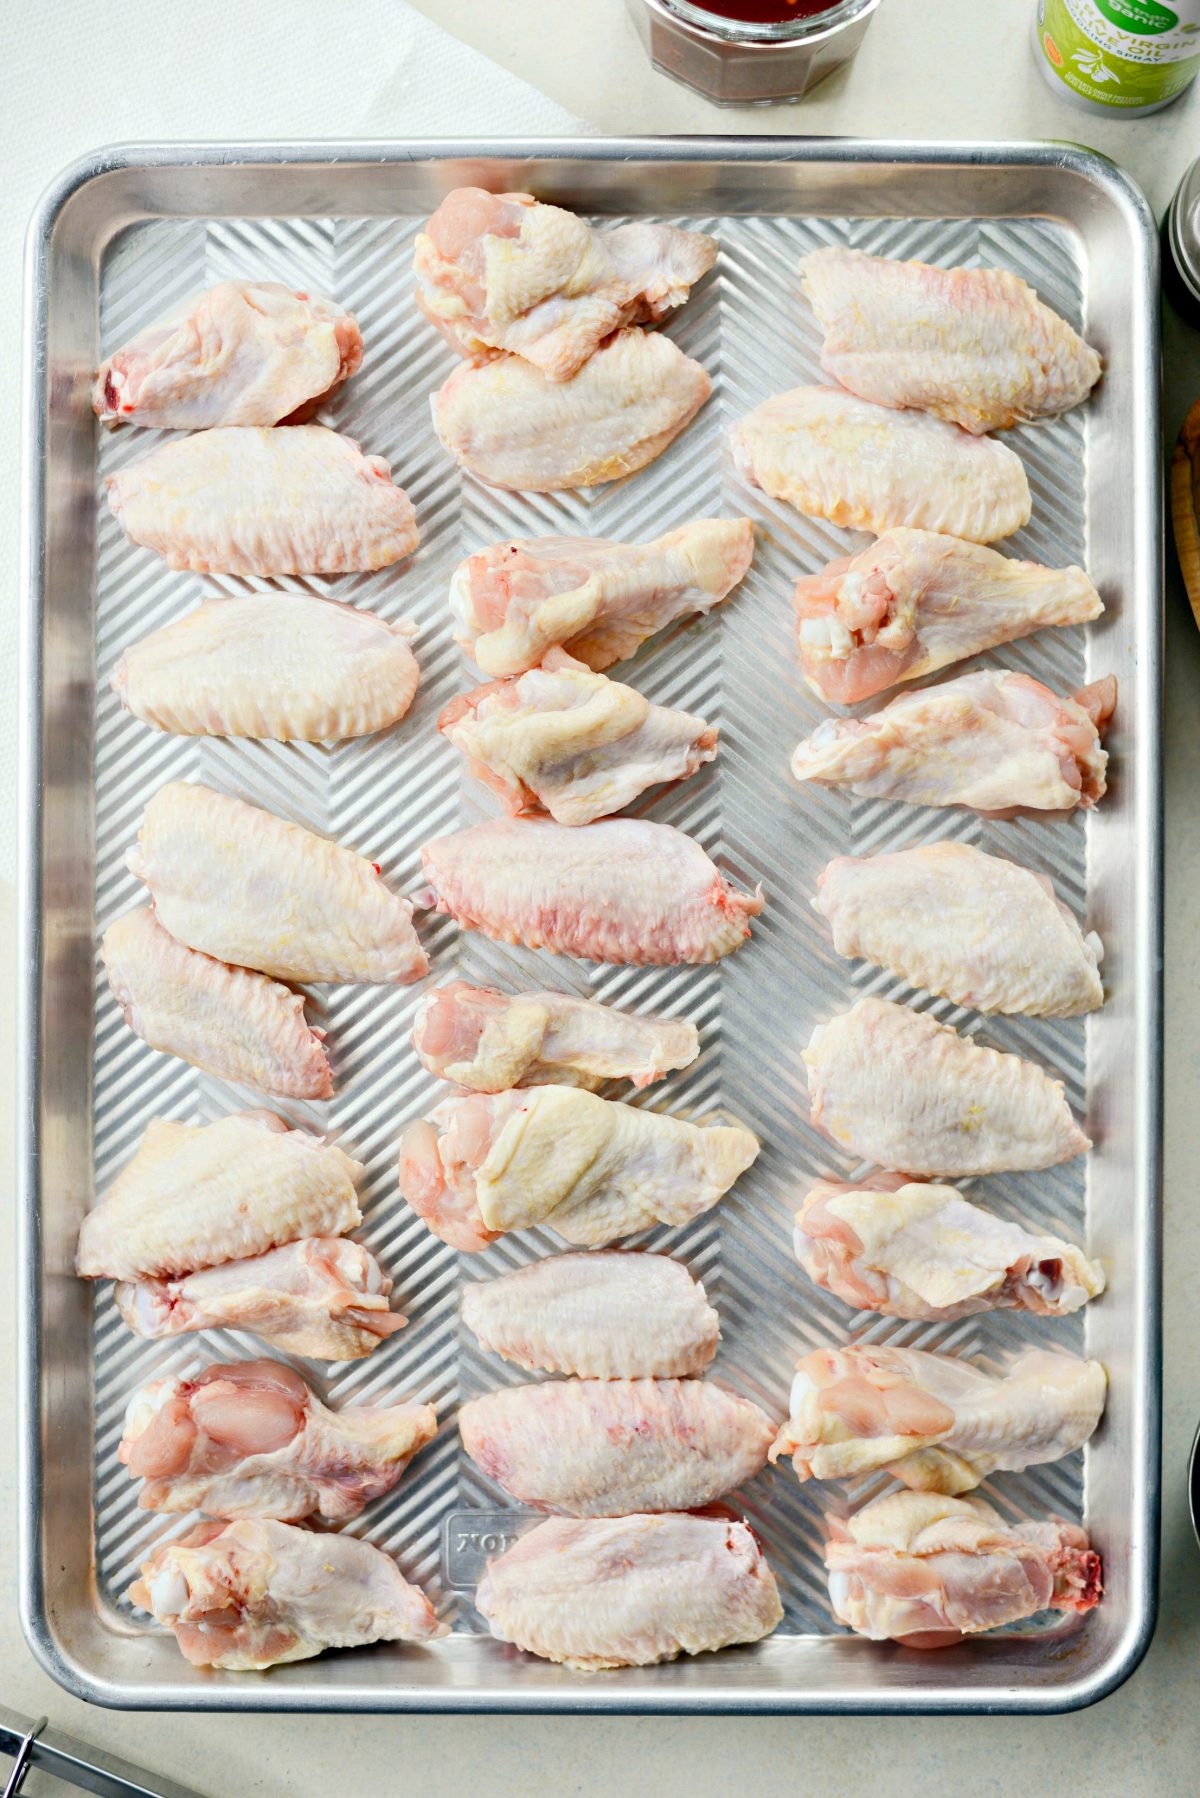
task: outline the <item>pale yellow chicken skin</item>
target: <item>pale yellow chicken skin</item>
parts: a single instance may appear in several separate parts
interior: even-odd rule
[[[490,1565],[475,1600],[494,1636],[541,1657],[583,1671],[650,1664],[764,1638],[784,1616],[775,1579],[750,1529],[738,1520],[682,1514],[655,1514],[586,1521],[552,1518],[536,1526]]]
[[[482,1345],[528,1371],[568,1374],[594,1379],[670,1378],[700,1375],[715,1357],[720,1333],[718,1315],[684,1265],[662,1254],[592,1251],[551,1256],[486,1282],[474,1282],[463,1288],[461,1318]]]
[[[557,382],[571,378],[606,337],[623,325],[657,321],[687,298],[690,287],[711,267],[718,250],[714,238],[642,220],[600,233],[575,214],[522,193],[493,194],[469,186],[451,191],[417,237],[414,253],[418,306],[463,356],[481,361],[503,350],[519,354]]]
[[[795,1255],[811,1279],[856,1309],[916,1320],[952,1320],[994,1309],[1015,1309],[1054,1317],[1071,1314],[1104,1291],[1106,1280],[1102,1265],[1059,1236],[1031,1230],[984,1210],[952,1186],[905,1181],[901,1176],[878,1174],[860,1185],[819,1180],[795,1216]]]
[[[267,1112],[237,1113],[200,1126],[160,1118],[148,1126],[137,1152],[81,1226],[75,1266],[80,1276],[129,1280],[175,1276],[255,1255],[300,1237],[342,1234],[362,1221],[355,1187],[364,1167],[336,1146],[283,1123]]]
[[[821,872],[813,906],[829,923],[838,955],[867,960],[927,990],[983,1012],[1048,1017],[1074,1017],[1098,1008],[1105,998],[1098,968],[1104,951],[1097,935],[1084,932],[1045,878],[1004,859],[952,840],[865,858],[837,857]]]
[[[812,1122],[842,1148],[881,1167],[916,1174],[963,1176],[1053,1166],[1092,1147],[1070,1111],[1061,1083],[1019,1056],[982,1047],[926,1014],[880,999],[867,998],[815,1030],[803,1057],[808,1075]]]
[[[670,1071],[688,1066],[700,1052],[697,1029],[686,1021],[641,1017],[564,993],[537,992],[511,995],[454,981],[423,996],[415,1015],[411,1041],[426,1070],[471,1091],[489,1093],[544,1084],[570,1085],[597,1091],[608,1079],[628,1079],[638,1088],[654,1083]]]
[[[106,480],[109,507],[128,537],[163,557],[170,568],[240,575],[339,574],[387,567],[409,556],[420,542],[414,510],[405,492],[393,482],[388,463],[378,456],[364,456],[352,440],[320,425],[280,428],[222,427],[166,443]]]
[[[182,944],[218,959],[287,980],[407,983],[425,976],[429,964],[411,923],[412,904],[389,890],[371,862],[349,850],[262,809],[199,784],[176,781],[160,789],[147,806],[137,845],[126,858],[130,871],[150,889],[159,922]]]
[[[661,454],[698,412],[711,393],[710,376],[663,335],[632,329],[617,332],[567,381],[556,383],[517,355],[457,369],[431,399],[435,431],[448,453],[467,471],[493,486],[538,492],[589,487],[633,474]]]
[[[416,628],[408,621],[393,625],[365,610],[299,593],[278,592],[212,600],[126,649],[113,672],[112,685],[126,709],[157,729],[175,734],[318,742],[357,737],[388,728],[406,715],[418,685],[419,671],[409,643]]]
[[[734,459],[743,477],[775,498],[786,500],[806,515],[829,519],[836,524],[880,533],[904,525],[986,544],[1009,535],[1028,523],[1033,505],[1023,464],[1010,448],[992,439],[975,437],[956,426],[923,414],[891,411],[833,387],[802,387],[770,398],[733,428]]]
[[[977,434],[1064,412],[1085,400],[1101,374],[1100,356],[1020,278],[1007,271],[988,268],[941,268],[915,261],[898,261],[839,246],[826,246],[801,259],[802,286],[826,334],[820,361],[825,372],[857,395],[884,406],[925,410]]]
[[[353,316],[319,295],[291,290],[279,283],[226,281],[204,291],[142,331],[101,365],[95,380],[93,408],[103,424],[129,423],[173,429],[200,429],[216,426],[272,426],[301,411],[307,414],[360,367],[363,348],[361,334]]]
[[[952,1495],[972,1490],[995,1471],[1016,1471],[1060,1459],[1083,1446],[1097,1427],[1104,1409],[1108,1381],[1100,1363],[1041,1349],[1026,1350],[999,1376],[991,1376],[964,1359],[904,1347],[853,1346],[816,1350],[801,1360],[791,1388],[788,1417],[771,1448],[771,1462],[790,1456],[799,1481],[853,1479],[882,1469],[911,1489]]]

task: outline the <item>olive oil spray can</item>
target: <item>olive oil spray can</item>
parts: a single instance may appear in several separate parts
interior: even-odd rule
[[[1034,53],[1047,79],[1058,92],[1093,113],[1140,118],[1170,104],[1187,89],[1200,69],[1200,0],[1038,0],[1034,12]]]

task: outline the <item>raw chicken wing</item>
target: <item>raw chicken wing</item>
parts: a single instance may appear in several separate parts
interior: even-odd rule
[[[446,1634],[423,1591],[405,1581],[391,1557],[370,1544],[344,1534],[308,1531],[283,1522],[244,1519],[232,1522],[202,1524],[178,1540],[155,1549],[126,1597],[173,1631],[183,1654],[191,1664],[243,1671],[309,1658],[333,1647],[354,1647],[380,1640],[424,1642]]]
[[[1056,813],[1094,806],[1106,791],[1107,756],[1101,745],[1101,733],[1116,705],[1116,683],[1110,676],[1070,697],[1060,697],[1025,674],[990,669],[898,696],[881,711],[862,719],[827,719],[795,750],[790,767],[796,780],[844,787],[861,796],[935,806],[960,805],[986,814],[1020,808]]]
[[[805,1054],[813,1123],[839,1146],[878,1166],[912,1173],[969,1176],[998,1171],[1047,1168],[1090,1149],[1091,1143],[1074,1121],[1060,1082],[1019,1056],[982,1047],[926,1014],[878,998],[865,998],[814,1032]]]
[[[543,1658],[583,1671],[650,1664],[764,1638],[784,1616],[775,1580],[749,1527],[724,1515],[650,1514],[603,1520],[546,1519],[491,1563],[476,1592],[476,1604],[495,1636]]]
[[[685,1377],[703,1373],[715,1355],[720,1334],[718,1314],[707,1302],[703,1286],[680,1263],[665,1255],[596,1251],[558,1255],[513,1270],[498,1279],[466,1285],[460,1305],[463,1321],[485,1347],[529,1371],[571,1374],[598,1380]]]
[[[318,835],[256,807],[198,784],[175,781],[160,789],[147,806],[138,844],[126,857],[128,869],[150,888],[158,921],[182,944],[221,960],[297,982],[412,982],[428,973],[428,962],[411,923],[412,905],[386,888],[374,864]]]
[[[138,1505],[154,1511],[181,1512],[198,1509],[221,1518],[264,1517],[293,1522],[312,1516],[340,1524],[395,1485],[411,1459],[437,1432],[433,1406],[404,1403],[383,1407],[357,1406],[337,1414],[325,1408],[294,1369],[270,1360],[211,1365],[193,1379],[174,1376],[150,1382],[135,1395],[127,1409],[118,1458],[142,1482]]]
[[[1017,275],[985,267],[944,269],[919,262],[894,260],[830,245],[802,258],[803,287],[826,334],[820,363],[825,372],[854,393],[884,406],[920,408],[977,434],[1065,411],[1085,400],[1102,372],[1099,355]]]
[[[546,1084],[570,1085],[595,1090],[609,1079],[627,1079],[640,1089],[693,1062],[700,1051],[696,1027],[683,1021],[639,1017],[566,994],[541,992],[511,996],[492,989],[454,982],[426,993],[418,1006],[411,1040],[426,1070],[463,1088],[486,1093]]]
[[[612,331],[632,323],[655,321],[686,300],[690,288],[714,264],[718,246],[711,236],[642,221],[599,233],[570,211],[540,203],[527,193],[492,194],[471,186],[454,190],[444,199],[416,241],[414,252],[418,305],[462,355],[477,361],[504,350],[518,354],[557,381],[569,380]]]
[[[1098,592],[1080,567],[1058,570],[1004,556],[986,546],[933,532],[900,527],[886,532],[864,551],[833,561],[818,574],[800,577],[794,592],[799,653],[804,677],[813,691],[829,702],[850,705],[1041,628],[1082,623],[1098,617],[1104,609]]]
[[[546,1085],[527,1091],[448,1098],[425,1120],[408,1127],[400,1145],[399,1185],[406,1200],[437,1236],[463,1250],[479,1250],[506,1231],[547,1224],[568,1243],[596,1247],[657,1224],[681,1225],[713,1207],[758,1155],[758,1140],[742,1126],[697,1126],[678,1118],[600,1098],[573,1087]]]
[[[336,1146],[288,1125],[268,1112],[234,1114],[200,1126],[160,1118],[149,1124],[136,1154],[81,1226],[75,1267],[81,1276],[132,1280],[179,1275],[254,1255],[304,1236],[341,1234],[362,1222],[355,1187],[364,1167]]]
[[[519,676],[484,686],[449,703],[438,718],[438,728],[466,758],[473,774],[499,794],[509,813],[548,813],[561,825],[583,825],[623,809],[652,785],[684,779],[717,755],[717,732],[698,716],[650,704],[640,693],[572,661],[561,650],[548,652],[544,665]]]
[[[1102,1591],[1102,1567],[1083,1530],[1062,1520],[1007,1522],[979,1497],[945,1497],[923,1492],[895,1492],[875,1501],[849,1519],[827,1518],[829,1537],[826,1554],[833,1619],[874,1640],[892,1639],[921,1649],[948,1646],[970,1634],[1022,1620],[1044,1610],[1084,1613],[1099,1603]]]
[[[415,627],[408,621],[393,625],[364,610],[300,593],[277,592],[213,600],[127,649],[113,672],[112,685],[126,709],[155,728],[176,734],[322,742],[357,737],[388,728],[406,715],[420,678],[410,644]]]
[[[1041,1349],[1028,1349],[1000,1376],[991,1376],[965,1360],[909,1348],[878,1346],[813,1351],[801,1361],[790,1391],[790,1416],[769,1452],[772,1463],[789,1454],[799,1481],[856,1478],[882,1469],[915,1490],[952,1494],[970,1491],[996,1471],[1016,1471],[1060,1459],[1081,1447],[1095,1430],[1104,1409],[1107,1377],[1100,1363]]]
[[[596,1517],[700,1507],[756,1475],[765,1466],[775,1429],[767,1415],[748,1400],[704,1380],[569,1380],[510,1387],[470,1401],[459,1410],[459,1427],[466,1452],[481,1471],[521,1503],[578,1517]]]
[[[1006,445],[920,413],[895,413],[833,387],[800,387],[768,400],[733,428],[734,461],[745,478],[774,497],[792,503],[800,512],[842,525],[881,533],[895,526],[907,526],[985,543],[1007,536],[1029,522],[1033,504],[1023,463]]]
[[[123,914],[106,932],[100,949],[110,986],[129,1026],[153,1048],[175,1055],[211,1074],[281,1096],[326,1100],[333,1095],[332,1075],[322,1045],[323,1034],[306,1026],[303,997],[258,973],[231,966],[183,946],[161,926],[148,906]]]
[[[820,875],[814,908],[829,921],[837,954],[869,961],[929,991],[984,1012],[1073,1018],[1101,1006],[1105,997],[1098,969],[1104,950],[1095,933],[1084,935],[1073,914],[1057,899],[1049,880],[1013,863],[958,842],[944,841],[866,858],[837,857]]]
[[[603,820],[579,830],[540,820],[495,820],[431,842],[421,854],[429,891],[418,898],[494,939],[600,961],[636,965],[671,965],[712,962],[736,949],[750,934],[749,920],[763,909],[761,889],[752,894],[734,889],[697,843],[673,827],[642,820]]]
[[[503,356],[481,365],[458,368],[431,399],[435,431],[445,448],[465,470],[496,487],[542,492],[587,487],[624,477],[654,460],[693,418],[712,392],[709,374],[665,336],[629,328],[608,339],[571,379],[557,383],[518,356]]]
[[[559,647],[597,673],[634,653],[645,639],[680,619],[708,612],[727,597],[748,571],[754,548],[753,526],[748,519],[697,519],[643,546],[598,539],[544,538],[503,541],[469,557],[456,569],[449,588],[456,640],[489,677],[505,677],[538,667],[552,648]]]
[[[170,568],[239,575],[334,574],[383,568],[410,556],[420,541],[412,505],[380,456],[365,457],[352,440],[320,425],[280,428],[224,427],[168,442],[107,480],[108,505],[129,538],[162,556]]]
[[[406,1318],[388,1309],[392,1283],[373,1256],[359,1243],[343,1238],[313,1237],[291,1243],[254,1257],[195,1272],[177,1280],[145,1280],[117,1285],[114,1296],[125,1323],[139,1336],[156,1339],[207,1329],[248,1330],[282,1351],[329,1361],[355,1360],[372,1352],[382,1340],[405,1326]]]
[[[361,365],[363,345],[356,319],[329,300],[272,282],[244,283],[223,282],[193,298],[139,334],[101,366],[95,381],[93,407],[100,421],[193,430],[214,426],[272,426],[302,410],[306,416]]]
[[[813,1187],[796,1217],[794,1248],[799,1263],[816,1283],[855,1308],[915,1320],[952,1320],[994,1309],[1016,1309],[1038,1315],[1065,1316],[1103,1292],[1106,1283],[1102,1265],[1062,1238],[1037,1233],[988,1213],[951,1186],[905,1182],[902,1177],[880,1174],[861,1187],[823,1180]]]

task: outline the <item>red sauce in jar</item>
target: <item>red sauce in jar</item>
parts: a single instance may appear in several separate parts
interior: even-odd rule
[[[726,19],[747,23],[776,24],[804,20],[832,10],[841,0],[690,0],[690,4],[701,10]]]

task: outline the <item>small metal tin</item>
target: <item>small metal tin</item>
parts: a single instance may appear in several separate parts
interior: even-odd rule
[[[1189,1456],[1188,1469],[1188,1502],[1193,1531],[1200,1546],[1200,1428],[1198,1428]]]
[[[1167,212],[1163,226],[1164,248],[1164,279],[1167,292],[1179,311],[1194,324],[1200,327],[1200,157],[1184,172]]]
[[[627,0],[628,8],[655,68],[720,105],[739,106],[780,104],[797,99],[854,57],[881,0],[844,0],[824,14],[777,24],[753,24],[722,18],[686,0]]]

